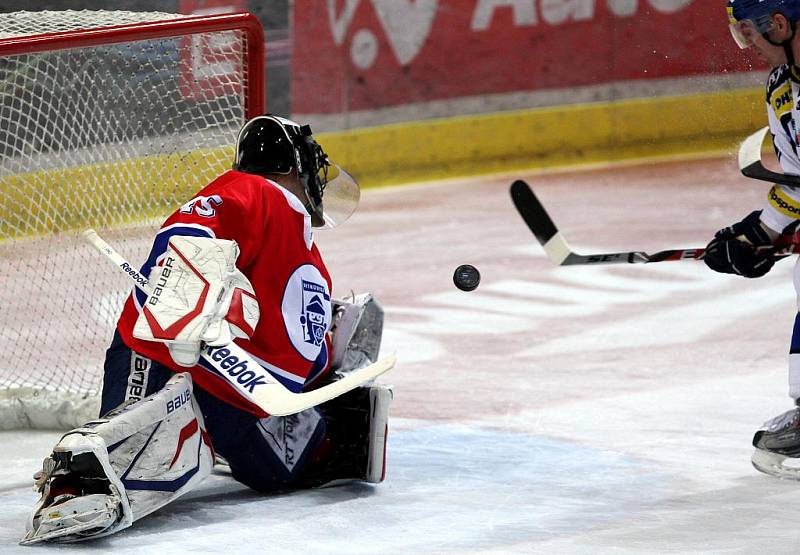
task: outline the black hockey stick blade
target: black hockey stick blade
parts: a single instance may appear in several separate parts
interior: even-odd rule
[[[800,176],[785,174],[769,170],[763,165],[762,158],[762,146],[764,138],[769,131],[769,127],[765,127],[748,136],[741,144],[738,153],[738,162],[741,173],[747,177],[760,180],[781,184],[793,188],[800,188]]]
[[[555,264],[562,265],[604,264],[623,263],[644,263],[649,261],[649,256],[642,252],[627,252],[584,255],[573,252],[557,228],[547,212],[530,187],[525,181],[517,180],[510,187],[511,198],[516,208],[528,227],[543,247],[547,255]]]
[[[531,231],[543,247],[548,257],[557,265],[583,265],[628,263],[635,264],[687,260],[701,260],[705,254],[705,248],[676,249],[660,251],[649,255],[644,252],[636,251],[583,255],[573,252],[567,242],[558,230],[551,218],[528,184],[520,179],[511,184],[510,192],[514,205]],[[800,253],[800,244],[791,242],[794,238],[786,237],[787,241],[775,246],[759,247],[755,250],[768,252],[774,256],[782,256]]]
[[[529,185],[525,181],[517,180],[512,183],[510,188],[510,192],[514,205],[531,231],[542,245],[547,244],[558,232],[557,228]]]

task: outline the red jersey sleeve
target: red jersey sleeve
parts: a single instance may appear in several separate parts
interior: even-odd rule
[[[236,265],[241,269],[250,265],[261,250],[264,226],[269,216],[269,206],[263,194],[266,179],[257,176],[230,171],[224,174],[201,191],[177,210],[165,221],[160,234],[169,229],[175,229],[176,234],[182,234],[181,229],[188,225],[209,231],[209,236],[236,241],[241,251]]]

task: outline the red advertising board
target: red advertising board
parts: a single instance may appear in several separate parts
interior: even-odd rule
[[[715,74],[749,69],[750,63],[730,38],[724,0],[294,0],[292,110],[296,113],[335,113],[490,94],[563,89],[621,81]]]
[[[186,98],[202,101],[210,100],[234,92],[238,93],[238,88],[241,84],[239,79],[243,72],[241,38],[233,31],[210,34],[198,34],[182,37],[180,50],[182,58],[180,65],[182,80],[181,92]],[[245,0],[180,0],[179,7],[181,13],[189,15],[216,15],[244,11],[245,7]]]

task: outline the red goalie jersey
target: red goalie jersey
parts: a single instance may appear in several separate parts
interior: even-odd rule
[[[236,266],[252,283],[260,308],[260,320],[250,340],[235,340],[238,344],[291,391],[298,392],[325,372],[329,364],[328,332],[331,322],[331,279],[313,239],[310,217],[301,202],[291,193],[274,182],[256,175],[228,171],[207,186],[168,218],[157,235],[149,256],[140,272],[149,277],[152,267],[160,263],[172,235],[187,235],[233,240],[239,244],[240,253]],[[118,324],[122,339],[131,349],[176,371],[188,370],[175,364],[164,344],[139,340],[133,337],[132,332],[146,295],[137,289],[127,300]],[[190,370],[194,381],[198,386],[232,405],[262,417],[267,415],[243,397],[210,367],[206,368],[202,362]]]

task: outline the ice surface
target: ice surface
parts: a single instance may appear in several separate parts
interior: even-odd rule
[[[733,159],[662,164],[540,176],[506,176],[365,192],[361,209],[342,229],[318,234],[339,294],[371,290],[386,308],[385,351],[398,350],[399,364],[385,379],[394,385],[387,482],[377,487],[361,485],[269,496],[255,494],[218,473],[191,494],[114,537],[57,550],[69,553],[159,553],[177,550],[200,553],[611,553],[798,553],[800,534],[794,527],[800,484],[763,476],[749,465],[751,435],[763,421],[789,408],[786,371],[788,345],[795,311],[791,261],[780,262],[764,279],[750,280],[712,273],[701,263],[687,261],[625,267],[557,268],[547,261],[511,205],[506,188],[515,177],[527,177],[572,246],[581,252],[702,247],[714,232],[760,206],[768,186],[738,177]],[[0,553],[52,552],[54,548],[16,546],[35,496],[29,479],[59,435],[55,432],[7,432],[0,435]],[[481,286],[471,294],[455,290],[450,279],[455,266],[473,263],[482,272]]]

